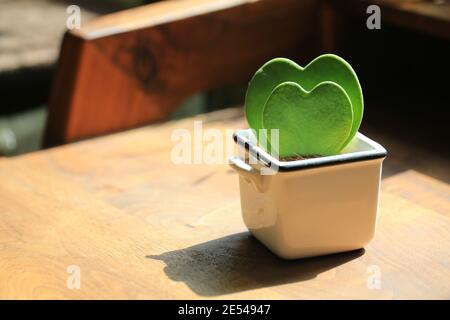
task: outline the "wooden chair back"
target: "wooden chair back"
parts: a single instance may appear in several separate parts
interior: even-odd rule
[[[49,102],[49,114],[45,138],[45,146],[51,146],[118,131],[165,119],[184,100],[195,93],[249,80],[253,72],[268,59],[278,56],[299,57],[306,62],[317,53],[321,0],[186,0],[182,1],[170,0],[151,4],[94,19],[80,29],[66,32],[63,42]]]

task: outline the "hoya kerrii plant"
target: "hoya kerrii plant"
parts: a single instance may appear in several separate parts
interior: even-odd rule
[[[363,97],[361,87],[355,72],[345,60],[333,54],[325,54],[316,58],[304,68],[287,58],[276,58],[267,62],[258,70],[250,81],[246,95],[245,112],[249,127],[256,132],[259,140],[266,139],[265,135],[257,133],[266,132],[259,129],[267,129],[269,144],[271,129],[279,129],[278,155],[282,158],[296,157],[325,156],[338,154],[353,138],[359,129],[363,114]]]

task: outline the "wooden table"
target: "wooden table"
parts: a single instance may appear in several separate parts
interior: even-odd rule
[[[8,159],[0,159],[0,298],[78,299],[127,298],[244,298],[291,299],[352,298],[398,299],[405,298],[450,298],[450,190],[448,184],[411,170],[393,174],[383,180],[378,230],[375,239],[364,250],[296,261],[284,261],[274,256],[248,234],[241,220],[237,175],[225,165],[176,165],[171,162],[172,132],[178,128],[193,129],[193,118],[139,129]],[[196,118],[204,121],[204,128],[237,128],[245,126],[240,110],[232,109]],[[75,284],[79,274],[80,288]]]

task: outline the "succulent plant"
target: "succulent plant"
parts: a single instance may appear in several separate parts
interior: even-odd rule
[[[279,129],[279,148],[278,153],[280,157],[321,155],[322,156],[337,154],[352,140],[359,128],[363,114],[363,99],[361,87],[353,69],[344,59],[332,54],[326,54],[318,57],[303,68],[291,60],[284,58],[276,58],[265,63],[255,74],[249,84],[246,96],[245,107],[246,118],[250,127],[258,133],[260,129],[267,129],[270,143],[270,129]],[[257,134],[259,139],[266,139],[265,135]]]

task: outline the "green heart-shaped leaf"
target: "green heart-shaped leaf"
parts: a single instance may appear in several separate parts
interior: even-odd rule
[[[357,77],[351,66],[344,59],[332,54],[326,54],[320,56],[303,68],[292,61],[284,58],[277,58],[270,61],[263,65],[255,74],[249,84],[246,96],[245,110],[248,123],[250,127],[256,130],[263,129],[263,111],[270,95],[278,85],[287,82],[293,82],[298,84],[306,91],[310,91],[321,83],[327,81],[333,82],[340,86],[346,93],[350,101],[353,112],[352,122],[350,131],[341,144],[342,148],[351,141],[358,130],[362,119],[363,111],[363,100],[362,91]],[[322,120],[324,127],[330,127],[323,118]],[[309,144],[314,143],[314,141],[310,141]],[[318,154],[325,154],[321,152]]]
[[[277,86],[271,94],[264,107],[262,126],[267,129],[279,129],[279,148],[278,152],[280,156],[313,155],[330,155],[338,153],[351,130],[353,119],[353,113],[350,100],[343,88],[332,82],[323,82],[308,92],[295,82],[286,82]]]

